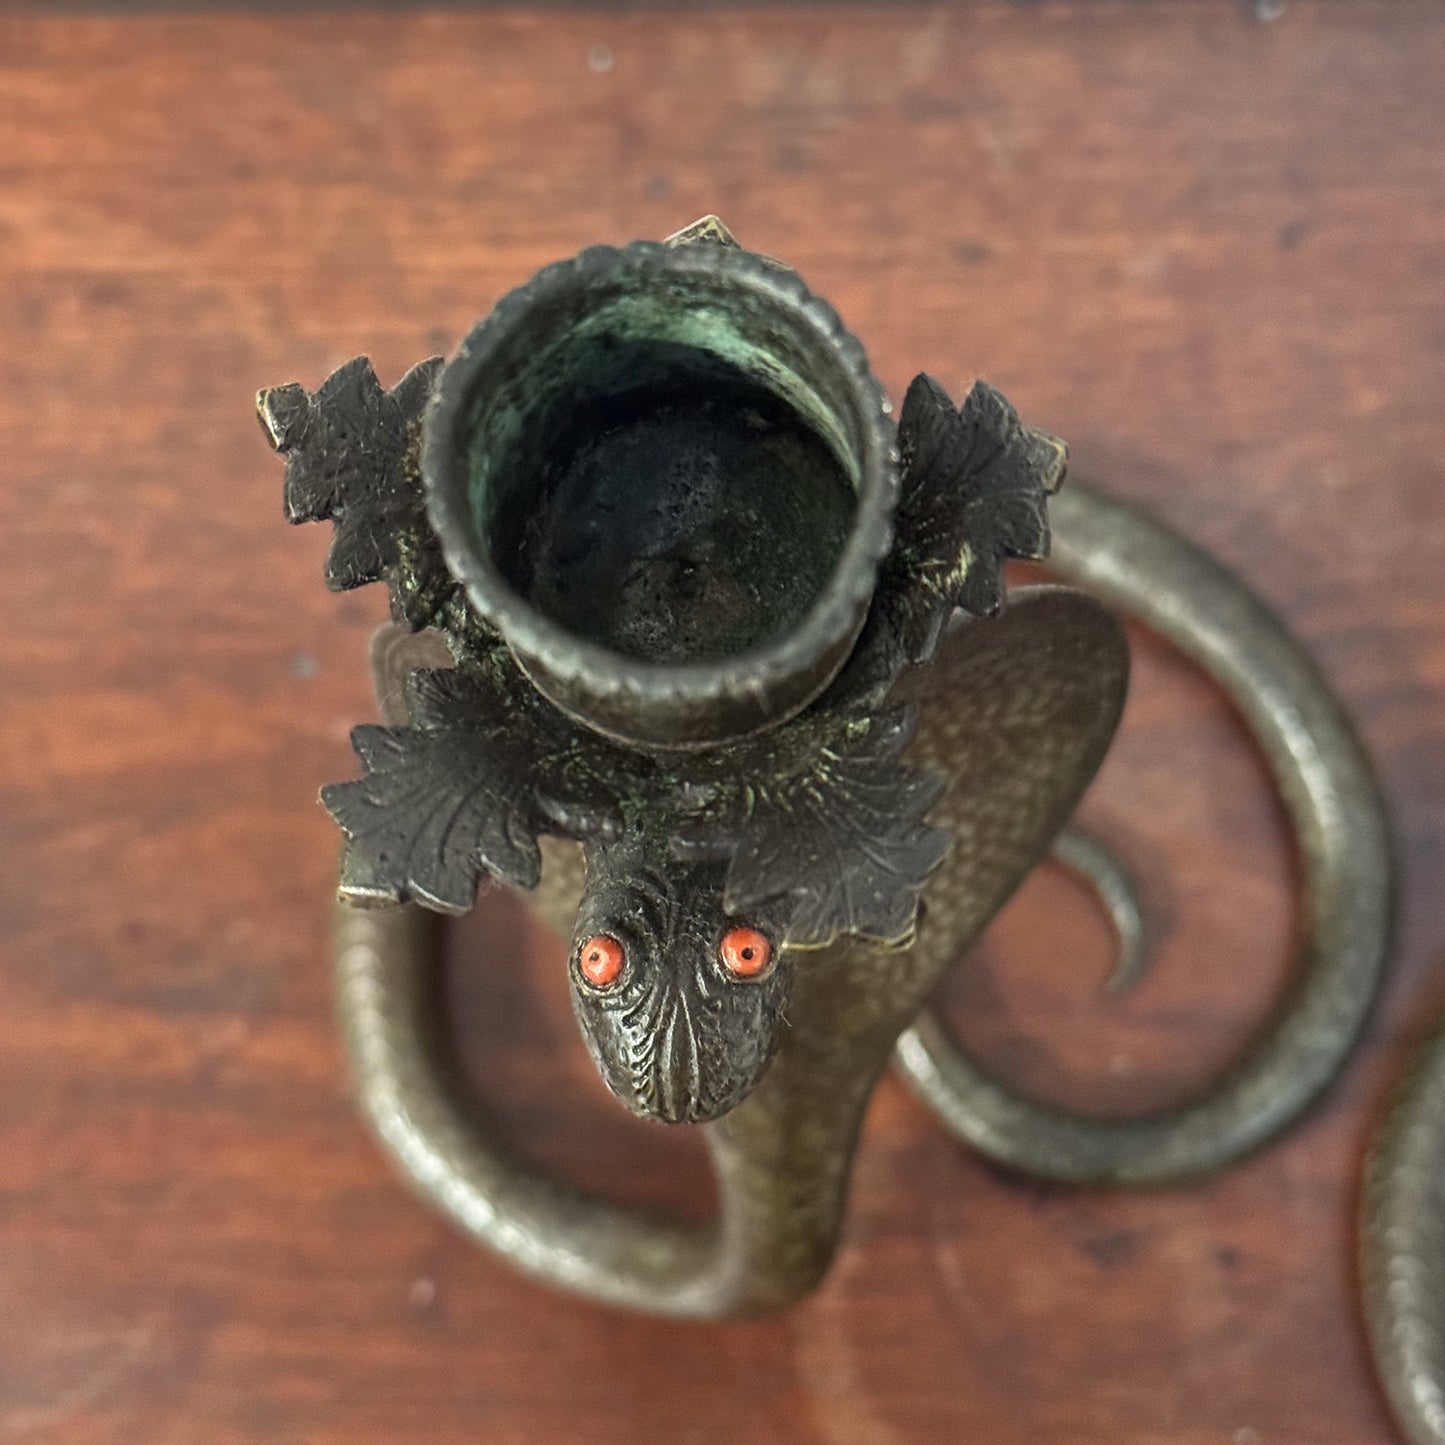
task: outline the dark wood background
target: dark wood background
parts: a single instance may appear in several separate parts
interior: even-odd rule
[[[1393,3],[1297,3],[1270,25],[1229,2],[597,14],[0,17],[0,1440],[65,1445],[705,1444],[1375,1445],[1391,1438],[1363,1353],[1352,1257],[1358,1173],[1368,1135],[1407,1053],[1445,997],[1445,8]],[[548,1294],[463,1242],[398,1184],[354,1116],[330,1012],[324,923],[336,842],[315,790],[354,769],[345,734],[370,712],[362,655],[383,599],[322,590],[323,531],[282,524],[279,473],[250,412],[253,392],[369,353],[385,380],[440,349],[539,264],[594,241],[659,235],[716,209],[748,244],[791,260],[842,309],[895,395],[923,367],[960,392],[981,372],[1073,445],[1078,470],[1141,499],[1239,568],[1312,644],[1360,721],[1395,804],[1406,887],[1398,972],[1367,1048],[1322,1109],[1281,1145],[1205,1184],[1139,1196],[1038,1187],[1006,1178],[957,1146],[890,1080],[870,1113],[845,1248],[820,1294],[783,1318],[723,1328],[649,1323]],[[967,1039],[1020,1083],[1095,1108],[1136,1108],[1178,1097],[1220,1068],[1279,994],[1292,930],[1289,849],[1254,755],[1214,693],[1147,638],[1122,738],[1086,808],[1140,872],[1162,944],[1155,971],[1125,1000],[1100,1000],[1108,940],[1086,897],[1054,873],[1032,880],[953,983],[950,1000]],[[709,1202],[697,1141],[625,1119],[596,1083],[567,1017],[558,945],[498,897],[468,926],[452,985],[453,1018],[474,1080],[539,1155],[591,1183],[697,1212]]]

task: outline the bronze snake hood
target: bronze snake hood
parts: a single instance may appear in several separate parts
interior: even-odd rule
[[[891,695],[895,678],[930,655],[955,610],[980,627],[1001,604],[1003,559],[1047,552],[1046,500],[1063,479],[1065,450],[980,381],[958,409],[933,379],[916,378],[895,426],[857,343],[790,269],[742,249],[711,220],[667,243],[595,249],[546,270],[499,304],[446,365],[429,360],[385,392],[364,358],[340,368],[314,395],[294,384],[261,392],[257,407],[273,446],[285,455],[287,517],[336,523],[325,577],[334,590],[385,580],[396,621],[417,643],[394,651],[390,725],[354,729],[364,777],[324,788],[322,798],[347,837],[341,894],[356,904],[416,903],[451,914],[468,910],[486,879],[532,888],[541,880],[543,836],[580,844],[586,875],[569,961],[575,1013],[604,1080],[631,1110],[670,1122],[714,1120],[741,1102],[764,1074],[786,1021],[793,955],[851,933],[898,944],[912,936],[922,884],[947,851],[948,835],[927,822],[942,782],[907,761],[913,713]]]

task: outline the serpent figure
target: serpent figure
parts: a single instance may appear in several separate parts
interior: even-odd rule
[[[713,217],[664,242],[595,248],[547,268],[499,303],[446,363],[426,361],[386,392],[364,358],[340,368],[314,395],[295,383],[260,393],[260,420],[285,462],[288,518],[335,524],[326,580],[336,590],[384,580],[396,622],[373,643],[373,677],[385,722],[352,733],[364,775],[322,791],[346,839],[335,933],[339,1008],[368,1118],[413,1184],[479,1240],[550,1283],[654,1314],[713,1318],[778,1308],[814,1287],[835,1250],[861,1116],[889,1059],[952,1132],[1013,1168],[1072,1182],[1159,1183],[1226,1163],[1280,1131],[1320,1094],[1352,1048],[1379,986],[1390,936],[1391,870],[1383,808],[1368,764],[1330,691],[1299,647],[1241,582],[1139,509],[1064,479],[1066,449],[980,380],[958,407],[928,375],[913,380],[896,421],[855,338],[789,267],[742,249]],[[950,1038],[930,1000],[938,983],[1050,849],[1095,884],[1121,935],[1120,980],[1139,970],[1142,932],[1130,882],[1105,849],[1067,827],[1114,734],[1127,689],[1128,647],[1111,605],[1139,617],[1204,667],[1227,692],[1265,753],[1298,837],[1303,878],[1302,941],[1293,992],[1240,1063],[1194,1103],[1136,1120],[1089,1119],[1030,1101],[987,1075]],[[586,1196],[529,1168],[504,1147],[436,1052],[437,912],[464,913],[487,882],[518,884],[565,937],[573,1007],[598,1071],[618,1100],[643,1117],[703,1127],[718,1180],[718,1219],[698,1228]],[[1058,574],[1085,587],[1004,589],[1004,561],[1048,554]]]
[[[1066,821],[1113,734],[1123,696],[1128,654],[1118,625],[1103,607],[1079,593],[1040,588],[1022,593],[994,620],[953,630],[931,667],[917,674],[921,719],[908,753],[912,762],[954,767],[931,819],[952,833],[956,846],[928,880],[915,942],[905,949],[855,938],[796,954],[788,1027],[756,1090],[706,1130],[722,1207],[716,1225],[698,1230],[577,1195],[514,1160],[491,1135],[473,1105],[451,1094],[430,1021],[439,958],[433,916],[411,906],[370,911],[338,906],[336,950],[340,1009],[365,1110],[379,1135],[418,1187],[476,1237],[549,1282],[654,1313],[715,1317],[777,1308],[813,1288],[832,1255],[843,1213],[851,1159],[864,1107],[898,1037],[945,970],[1025,877]],[[550,845],[536,902],[553,924],[570,931],[580,892],[575,845]]]
[[[1116,723],[1127,665],[1122,640],[1108,613],[1081,593],[1026,589],[995,620],[956,627],[919,681],[921,720],[908,756],[948,778],[948,790],[929,818],[954,834],[954,849],[924,887],[922,917],[912,949],[892,950],[853,939],[797,956],[791,1026],[757,1091],[705,1132],[719,1180],[720,1221],[709,1229],[688,1228],[570,1192],[510,1157],[469,1103],[449,1093],[429,1019],[438,963],[433,918],[417,908],[337,912],[339,1006],[369,1120],[417,1187],[477,1238],[549,1282],[647,1311],[713,1317],[779,1307],[812,1288],[833,1253],[862,1109],[895,1044],[904,1076],[956,1134],[1015,1167],[1059,1179],[1158,1183],[1218,1166],[1279,1133],[1315,1099],[1349,1055],[1384,975],[1391,912],[1390,865],[1383,811],[1371,771],[1330,693],[1304,654],[1241,583],[1140,509],[1074,482],[1055,503],[1054,567],[1142,617],[1204,664],[1225,685],[1265,749],[1296,826],[1305,865],[1305,932],[1294,991],[1246,1059],[1198,1100],[1149,1119],[1118,1121],[1071,1116],[1028,1101],[985,1075],[950,1042],[926,1003],[933,988],[1050,846],[1102,755]],[[581,884],[576,848],[551,846],[536,904],[561,932],[570,932]],[[384,669],[377,690],[396,696]]]

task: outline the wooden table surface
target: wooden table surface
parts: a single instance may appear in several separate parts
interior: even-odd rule
[[[661,13],[0,16],[0,1441],[76,1445],[519,1445],[530,1442],[786,1445],[1372,1445],[1392,1439],[1363,1351],[1352,1249],[1360,1161],[1387,1092],[1445,995],[1445,8],[1396,3],[1297,3],[1268,25],[1232,2]],[[551,1295],[465,1243],[396,1181],[354,1114],[330,1010],[324,922],[337,842],[315,791],[354,770],[345,735],[371,712],[362,656],[383,598],[323,591],[324,529],[288,530],[251,395],[367,352],[385,380],[455,341],[509,286],[589,242],[661,235],[714,209],[752,246],[788,259],[840,307],[895,396],[924,367],[960,393],[980,372],[1073,445],[1077,470],[1151,504],[1248,576],[1312,645],[1360,722],[1395,806],[1406,889],[1397,973],[1367,1047],[1324,1106],[1286,1141],[1210,1182],[1142,1196],[1021,1184],[955,1146],[892,1080],[870,1112],[844,1250],[818,1296],[779,1319],[721,1327],[650,1323]],[[1087,898],[1057,874],[1031,880],[949,988],[964,1037],[1015,1081],[1091,1108],[1144,1108],[1198,1087],[1238,1049],[1282,988],[1293,923],[1288,846],[1257,759],[1219,698],[1175,657],[1144,638],[1123,734],[1086,809],[1139,872],[1162,947],[1155,971],[1122,1001],[1100,999],[1109,941]],[[499,896],[463,931],[451,986],[452,1020],[474,1082],[536,1154],[588,1183],[699,1213],[710,1191],[697,1139],[624,1118],[594,1079],[567,1014],[559,946]]]

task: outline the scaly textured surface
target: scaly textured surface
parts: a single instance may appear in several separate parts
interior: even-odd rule
[[[956,626],[930,665],[904,679],[920,717],[908,760],[946,783],[931,816],[954,846],[926,883],[916,940],[905,950],[854,937],[796,956],[788,1026],[757,1090],[706,1130],[721,1199],[718,1222],[708,1228],[672,1223],[582,1195],[516,1162],[493,1127],[452,1085],[431,1019],[440,953],[435,922],[416,908],[365,911],[338,905],[336,959],[339,1009],[369,1120],[417,1188],[483,1243],[550,1283],[650,1313],[709,1318],[756,1313],[792,1303],[814,1287],[832,1259],[851,1180],[853,1151],[864,1107],[899,1035],[938,981],[1043,855],[1100,763],[1122,709],[1129,663],[1122,630],[1111,614],[1087,596],[1059,589],[1031,589],[996,617]],[[542,899],[555,924],[565,924],[576,903],[557,886]],[[385,670],[375,678],[380,697],[395,691]]]

